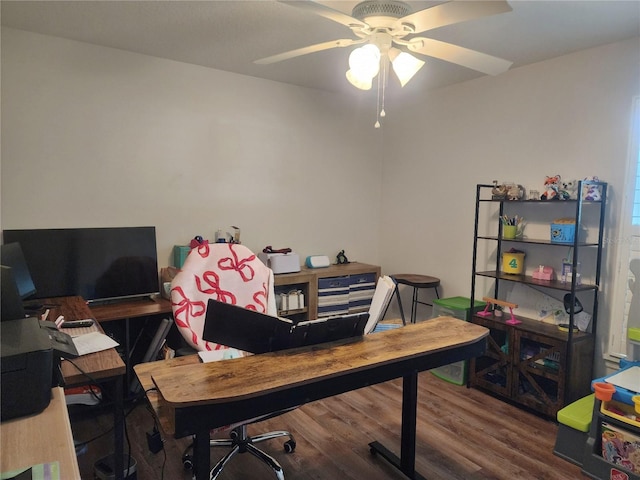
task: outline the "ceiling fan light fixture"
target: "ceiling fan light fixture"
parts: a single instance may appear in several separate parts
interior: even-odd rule
[[[346,73],[346,77],[349,82],[354,86],[359,89],[364,90],[370,90],[372,87],[372,83],[373,77],[358,77],[354,74],[353,70],[348,70]]]
[[[369,78],[370,80],[377,75],[380,67],[380,50],[375,44],[367,44],[352,51],[349,57],[349,64],[350,70],[354,76],[360,80]]]
[[[391,61],[393,69],[403,88],[420,69],[424,66],[425,62],[406,52],[403,52],[393,47],[389,52],[389,57]]]

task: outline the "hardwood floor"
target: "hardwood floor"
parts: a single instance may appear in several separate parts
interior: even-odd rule
[[[538,417],[477,390],[452,385],[426,372],[420,374],[417,437],[417,471],[430,480],[519,480],[586,479],[577,467],[552,454],[557,428],[554,422]],[[296,452],[284,454],[282,438],[259,444],[261,448],[278,459],[284,469],[287,480],[400,480],[405,478],[389,466],[384,459],[369,452],[368,443],[376,439],[393,451],[399,451],[402,381],[395,380],[305,405],[289,413],[249,427],[250,434],[285,429],[293,433],[297,443]],[[137,460],[137,479],[189,480],[192,474],[182,469],[181,456],[190,439],[164,438],[164,451],[152,455],[147,448],[146,432],[153,430],[153,418],[142,400],[127,417],[127,431],[131,446],[131,455]],[[219,478],[223,480],[246,480],[275,478],[268,468],[251,455],[241,454],[229,463]],[[112,417],[104,413],[99,415],[72,415],[72,427],[76,440],[85,440],[111,427]],[[87,453],[79,456],[80,471],[83,479],[94,479],[93,463],[108,452],[112,442],[110,433],[90,444]],[[227,452],[223,449],[214,449],[211,457],[215,462]]]

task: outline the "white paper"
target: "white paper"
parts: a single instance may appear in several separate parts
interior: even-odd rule
[[[396,286],[393,280],[387,276],[381,276],[378,280],[374,294],[371,303],[369,311],[370,316],[364,330],[365,335],[372,332],[384,314],[395,290]]]
[[[607,378],[606,382],[622,388],[624,388],[632,392],[640,392],[640,366],[633,366],[622,371]]]
[[[203,363],[206,363],[223,360],[243,357],[240,351],[234,348],[228,348],[224,349],[209,351],[198,351],[198,354],[201,359]]]
[[[74,344],[80,356],[101,351],[118,346],[120,344],[110,337],[100,332],[91,332],[89,333],[80,335],[72,338]]]

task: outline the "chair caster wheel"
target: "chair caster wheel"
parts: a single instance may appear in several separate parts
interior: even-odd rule
[[[290,453],[294,452],[296,447],[296,443],[295,440],[291,439],[284,443],[284,449],[286,453]]]
[[[192,470],[193,468],[193,460],[192,455],[187,454],[183,455],[182,460],[183,468],[186,470]]]

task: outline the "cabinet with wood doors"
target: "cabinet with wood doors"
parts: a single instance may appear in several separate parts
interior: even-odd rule
[[[532,298],[539,293],[555,300],[565,308],[551,311],[546,318],[525,317],[521,312],[541,314],[546,312],[520,308],[514,316],[508,308],[501,309],[490,307],[473,315],[471,321],[490,329],[487,352],[470,362],[469,384],[554,418],[560,408],[589,393],[593,367],[594,341],[597,323],[607,184],[603,182],[578,182],[577,198],[565,200],[510,200],[493,197],[493,185],[477,185],[476,196],[472,270],[471,302],[486,297],[504,302],[509,293],[525,285]],[[514,218],[515,214],[526,217],[527,224],[522,235],[509,239],[503,238],[503,218]],[[552,226],[558,217],[563,217],[569,227],[569,240],[565,242],[555,240]],[[515,252],[526,253],[518,261],[531,257],[516,273],[512,273],[504,257]],[[583,189],[596,188],[600,198],[596,200],[584,200]],[[554,271],[551,279],[541,279],[543,268],[551,265]],[[558,326],[556,318],[569,319]],[[580,312],[582,308],[590,315],[590,319]]]

